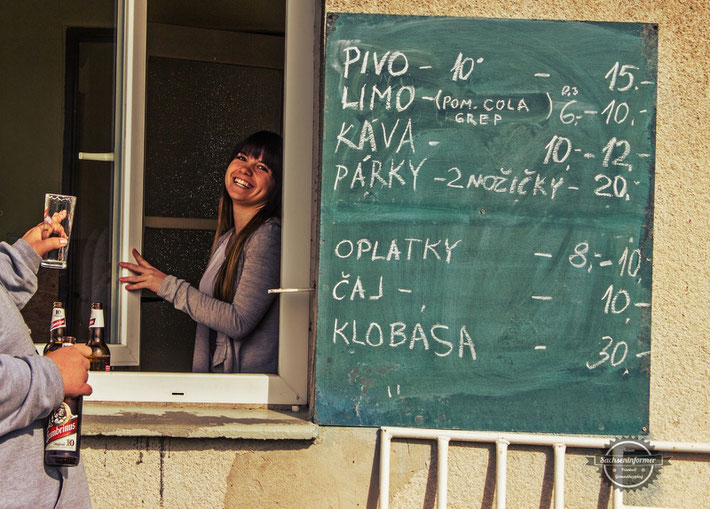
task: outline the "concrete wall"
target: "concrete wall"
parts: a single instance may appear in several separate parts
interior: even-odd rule
[[[707,66],[710,61],[710,43],[707,33],[710,11],[707,0],[601,0],[595,1],[510,0],[505,2],[490,0],[328,0],[325,10],[407,14],[651,22],[659,24],[659,41],[652,352],[650,419],[651,440],[710,441],[710,387],[710,327],[705,309],[710,301],[710,179],[706,174],[710,164],[710,90]],[[328,427],[313,441],[85,437],[82,449],[95,507],[297,507],[322,508],[377,507],[377,430]],[[625,496],[628,504],[692,508],[710,506],[710,460],[699,456],[675,454],[652,486]],[[435,446],[418,441],[396,441],[392,451],[391,507],[435,507]],[[491,446],[454,444],[450,453],[449,507],[491,507],[494,502],[494,455]],[[508,462],[508,508],[552,507],[552,454],[549,449],[512,448]],[[585,465],[588,451],[571,450],[567,457],[566,492],[567,507],[610,507],[608,486],[593,467]]]

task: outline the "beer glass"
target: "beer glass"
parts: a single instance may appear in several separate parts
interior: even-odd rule
[[[69,244],[76,202],[76,196],[47,193],[45,196],[44,215],[45,221],[51,221],[57,213],[66,210],[66,217],[61,222],[67,237],[67,244],[60,248],[47,253],[40,262],[41,266],[47,268],[62,269],[66,268]]]

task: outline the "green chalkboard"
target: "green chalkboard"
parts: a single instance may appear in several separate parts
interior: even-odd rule
[[[325,45],[315,413],[320,424],[377,426],[386,425],[493,430],[637,435],[647,432],[650,358],[653,190],[655,139],[657,27],[649,24],[443,18],[349,14],[328,14]]]

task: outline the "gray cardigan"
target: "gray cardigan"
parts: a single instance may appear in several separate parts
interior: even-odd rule
[[[277,296],[266,291],[271,288],[277,288],[280,280],[281,235],[280,220],[272,217],[256,230],[246,241],[237,266],[236,292],[232,303],[227,303],[213,297],[214,280],[225,259],[225,249],[233,229],[221,236],[197,289],[191,286],[186,281],[168,275],[159,288],[158,295],[173,304],[175,308],[188,314],[197,324],[193,361],[193,372],[277,373],[278,364],[278,347],[279,309]]]
[[[64,388],[60,372],[53,361],[38,355],[20,311],[36,291],[40,258],[28,243],[21,239],[11,246],[0,242],[0,464],[3,468],[3,477],[0,483],[0,506],[4,508],[90,508],[88,486],[82,462],[76,467],[44,467],[44,419],[63,400]],[[47,309],[47,331],[35,331],[38,339],[44,339],[49,327],[50,310]]]

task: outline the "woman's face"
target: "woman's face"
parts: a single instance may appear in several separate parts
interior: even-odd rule
[[[275,183],[272,177],[272,170],[262,161],[261,157],[255,157],[239,152],[229,165],[225,175],[225,187],[234,205],[261,208],[267,201]]]

